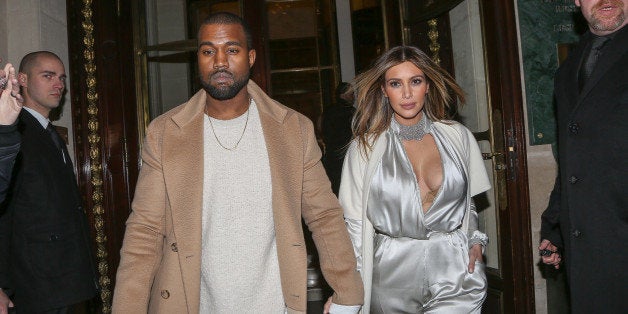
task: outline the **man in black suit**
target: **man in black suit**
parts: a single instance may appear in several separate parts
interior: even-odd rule
[[[589,30],[575,49],[559,69],[555,79],[555,97],[557,109],[559,172],[548,207],[542,216],[541,243],[538,249],[547,251],[547,255],[542,257],[543,262],[559,268],[562,256],[570,288],[571,308],[573,313],[627,313],[628,273],[625,268],[628,263],[628,143],[628,47],[628,0],[574,0],[589,24]]]
[[[58,106],[64,93],[66,76],[63,64],[59,57],[52,52],[40,51],[26,55],[21,62],[17,79],[21,87],[24,105],[19,117],[18,127],[21,137],[21,147],[15,162],[9,193],[0,210],[0,288],[0,300],[6,299],[6,291],[11,290],[13,295],[12,299],[18,313],[70,313],[74,305],[93,297],[97,289],[96,275],[92,259],[88,228],[77,186],[72,164],[65,146],[48,119],[50,111]],[[8,304],[0,304],[0,311],[5,310]]]
[[[325,151],[322,160],[324,167],[332,185],[332,190],[337,196],[339,190],[342,167],[348,143],[352,140],[352,135],[351,124],[355,109],[352,104],[354,99],[350,84],[346,82],[341,82],[336,89],[336,103],[328,106],[324,108],[322,119],[322,135],[325,146]]]

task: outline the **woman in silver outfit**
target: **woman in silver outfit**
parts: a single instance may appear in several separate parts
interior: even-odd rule
[[[357,109],[352,126],[354,138],[348,149],[344,163],[339,198],[345,212],[345,218],[354,246],[365,288],[365,301],[362,313],[479,313],[486,294],[487,284],[482,255],[488,237],[478,230],[478,220],[472,197],[489,189],[490,185],[477,143],[469,130],[455,121],[447,120],[451,107],[456,106],[456,98],[462,103],[464,99],[463,91],[453,78],[416,47],[401,46],[389,50],[378,59],[372,68],[357,77],[353,86],[357,99]]]

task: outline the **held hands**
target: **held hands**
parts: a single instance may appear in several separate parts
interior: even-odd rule
[[[324,308],[323,313],[326,314],[330,314],[330,310],[332,302],[332,297],[329,297],[325,304],[324,303]]]
[[[22,107],[24,100],[20,92],[18,83],[14,67],[8,62],[0,72],[0,125],[12,125],[16,120]]]
[[[478,243],[474,245],[469,249],[469,260],[468,271],[469,273],[473,273],[475,268],[475,265],[476,261],[483,262],[482,251],[482,245]]]
[[[0,314],[6,314],[8,313],[8,309],[14,307],[14,305],[7,295],[6,295],[2,289],[0,289]]]
[[[543,252],[547,252],[547,256],[542,254],[542,262],[548,265],[553,265],[555,269],[559,269],[561,260],[561,256],[559,252],[558,253],[558,248],[554,245],[547,239],[543,239],[539,246],[539,250]]]

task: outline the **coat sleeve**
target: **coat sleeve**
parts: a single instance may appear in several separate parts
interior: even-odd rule
[[[4,201],[11,179],[12,171],[14,162],[20,147],[20,136],[16,124],[8,126],[0,125],[0,204]]]
[[[561,248],[563,247],[563,243],[561,234],[559,221],[560,215],[561,192],[560,191],[561,188],[560,175],[557,175],[554,187],[550,195],[548,206],[541,216],[541,239],[547,239],[554,245]]]
[[[484,233],[479,230],[479,222],[478,215],[476,209],[475,203],[472,198],[470,199],[469,222],[467,234],[469,240],[468,243],[469,248],[476,244],[482,245],[483,251],[488,243],[488,236]]]
[[[474,136],[468,129],[464,128],[466,136],[468,155],[469,188],[471,197],[477,195],[490,189],[491,185],[478,144]]]
[[[344,215],[345,223],[351,239],[357,261],[357,268],[360,272],[362,268],[362,252],[363,204],[363,184],[366,166],[367,163],[359,149],[358,142],[354,140],[351,144],[347,152],[344,162],[339,193],[339,201],[344,210]]]
[[[0,126],[0,205],[4,202],[9,188],[12,176],[14,162],[20,148],[20,135],[15,124],[10,126]],[[8,258],[10,257],[9,251],[11,228],[10,213],[5,211],[6,206],[2,205],[0,208],[0,288],[9,288],[9,276],[8,272],[9,262]]]
[[[163,254],[162,247],[165,231],[165,216],[166,200],[165,186],[161,162],[161,135],[154,131],[158,128],[154,126],[148,130],[142,153],[142,166],[138,179],[131,213],[126,223],[126,231],[120,254],[120,262],[117,273],[112,309],[114,313],[147,313],[151,288],[157,270]]]
[[[310,231],[318,252],[321,269],[326,280],[334,291],[333,302],[340,305],[359,305],[363,303],[363,287],[361,279],[356,269],[356,262],[350,240],[343,221],[343,213],[337,199],[331,190],[331,186],[320,161],[321,153],[316,140],[312,123],[304,120],[301,124],[303,133],[304,145],[302,216]]]
[[[463,127],[465,136],[464,140],[466,143],[466,149],[469,189],[470,196],[474,196],[486,191],[491,188],[490,182],[477,141],[471,132],[465,127]],[[469,220],[467,234],[469,241],[469,248],[475,244],[481,244],[484,248],[488,242],[488,236],[479,230],[479,222],[475,204],[472,198],[469,203],[470,208],[468,212]]]

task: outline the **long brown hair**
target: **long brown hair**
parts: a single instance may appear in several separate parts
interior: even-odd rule
[[[455,81],[451,75],[434,62],[421,50],[412,46],[398,46],[391,49],[379,57],[370,69],[358,75],[354,80],[353,87],[356,98],[357,110],[352,125],[353,136],[358,139],[366,155],[372,149],[372,145],[379,136],[389,127],[394,111],[385,99],[382,87],[385,81],[385,74],[391,68],[404,62],[411,62],[423,72],[430,87],[426,97],[423,111],[431,121],[441,121],[451,118],[449,114],[451,107],[456,105],[455,100],[456,96],[462,105],[465,101],[463,89]]]

